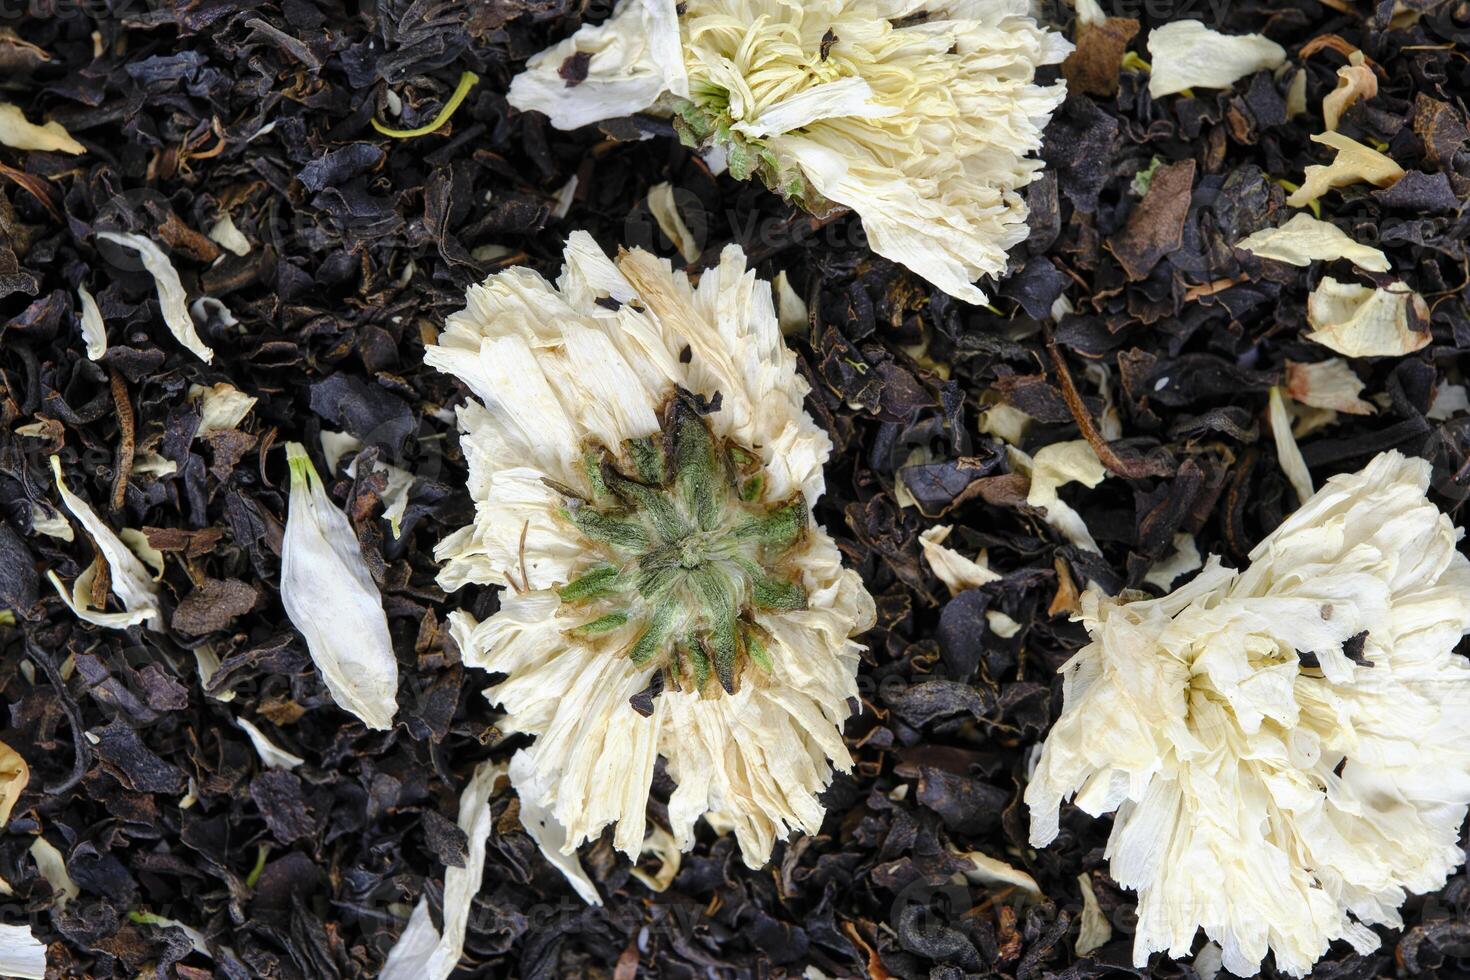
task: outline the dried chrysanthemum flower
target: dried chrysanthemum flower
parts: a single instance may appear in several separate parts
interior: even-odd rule
[[[1187,957],[1199,926],[1222,946],[1224,967],[1241,977],[1254,974],[1269,948],[1282,972],[1303,976],[1336,938],[1365,951],[1379,944],[1372,923],[1396,927],[1406,894],[1435,891],[1465,858],[1457,842],[1470,800],[1470,750],[1463,733],[1470,702],[1470,664],[1453,650],[1470,625],[1470,562],[1455,549],[1460,531],[1426,499],[1430,464],[1390,451],[1358,473],[1334,477],[1251,553],[1249,568],[1235,572],[1213,558],[1194,580],[1162,599],[1121,603],[1090,592],[1083,599],[1083,619],[1093,641],[1064,666],[1064,710],[1049,735],[1025,796],[1032,815],[1031,843],[1043,847],[1059,833],[1059,807],[1066,796],[1091,815],[1117,810],[1108,849],[1114,879],[1139,893],[1134,963],[1143,966],[1152,950]]]
[[[1025,239],[1027,207],[1018,190],[1035,179],[1043,163],[1030,157],[1039,149],[1045,124],[1066,93],[1061,83],[1044,88],[1033,83],[1038,67],[1063,61],[1071,45],[1031,20],[1025,0],[887,3],[876,0],[686,0],[623,0],[608,22],[591,26],[535,57],[512,85],[509,98],[518,108],[544,110],[555,124],[566,128],[654,108],[671,111],[687,143],[723,149],[734,177],[758,175],[773,189],[817,213],[841,204],[860,214],[873,250],[914,270],[945,292],[975,304],[985,300],[974,279],[1005,272],[1007,249]],[[682,64],[666,55],[681,50]]]
[[[456,611],[450,626],[467,664],[509,676],[487,694],[509,712],[503,728],[537,736],[510,770],[521,795],[566,828],[566,853],[615,822],[617,847],[635,856],[644,844],[645,806],[659,755],[677,786],[668,803],[668,820],[681,847],[688,847],[696,817],[734,827],[747,864],[763,865],[777,837],[818,829],[824,811],[816,796],[850,760],[839,731],[856,694],[857,634],[873,624],[873,602],[812,516],[831,444],[802,408],[807,387],[782,341],[769,286],[747,270],[741,249],[731,246],[695,286],[660,260],[637,249],[610,262],[588,235],[575,233],[556,287],[528,269],[510,269],[473,288],[426,360],[461,379],[477,397],[458,412],[478,519],[440,544],[445,589],[473,583],[507,586],[498,612],[483,623]]]

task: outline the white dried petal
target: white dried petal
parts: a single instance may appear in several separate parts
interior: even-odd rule
[[[156,582],[161,580],[165,570],[165,559],[162,552],[152,546],[144,532],[131,528],[122,528],[118,533],[119,537],[128,547],[153,573],[152,579]]]
[[[21,925],[0,924],[0,975],[19,980],[44,980],[47,970],[45,945],[34,937],[29,926]]]
[[[1075,546],[1097,553],[1101,552],[1079,513],[1059,497],[1058,490],[1067,483],[1078,482],[1089,488],[1095,487],[1108,474],[1095,452],[1084,439],[1047,445],[1038,451],[1034,459],[1013,445],[1006,446],[1013,469],[1030,477],[1027,505],[1043,509],[1047,522]]]
[[[245,394],[228,382],[219,382],[207,388],[197,384],[190,386],[187,397],[191,403],[198,402],[201,409],[201,419],[195,437],[204,437],[214,432],[236,429],[257,402],[256,397]]]
[[[773,282],[775,288],[779,320],[782,332],[785,336],[802,335],[810,326],[808,305],[791,285],[785,270],[778,272]]]
[[[345,514],[332,502],[303,448],[297,443],[286,444],[291,470],[290,500],[282,548],[281,599],[290,620],[306,640],[309,652],[334,701],[375,730],[391,729],[397,705],[398,667],[379,591],[362,556],[360,545]]]
[[[436,931],[430,917],[427,898],[422,898],[414,909],[408,925],[390,951],[378,980],[447,980],[462,957],[471,904],[481,887],[488,839],[493,827],[492,811],[489,805],[496,781],[504,772],[504,765],[485,761],[479,765],[461,795],[457,824],[469,840],[465,867],[445,868],[443,895],[443,932]]]
[[[657,893],[665,892],[678,874],[682,861],[682,852],[673,835],[657,824],[651,827],[644,845],[643,856],[653,855],[660,863],[657,873],[651,874],[639,867],[630,867],[630,874],[651,890]]]
[[[229,213],[225,212],[210,228],[207,233],[207,237],[226,250],[237,256],[243,257],[249,254],[252,247],[250,241],[238,229]]]
[[[78,286],[77,291],[80,308],[79,325],[89,360],[99,360],[107,351],[108,341],[105,324],[92,294],[83,286]]]
[[[91,567],[79,577],[70,595],[53,570],[47,576],[63,600],[78,617],[94,624],[112,628],[121,628],[145,622],[150,630],[162,631],[163,623],[158,603],[157,585],[140,559],[107,524],[99,518],[88,503],[66,487],[59,457],[51,456],[51,465],[62,504],[77,519],[94,542],[108,566],[112,590],[127,611],[123,613],[103,613],[92,609],[89,589],[96,569]]]
[[[1377,288],[1342,282],[1325,276],[1308,297],[1307,320],[1312,329],[1307,338],[1347,357],[1401,356],[1421,349],[1429,344],[1432,338],[1428,330],[1414,330],[1411,324],[1411,310],[1415,321],[1427,324],[1429,317],[1428,305],[1418,294],[1403,287]]]
[[[970,861],[973,866],[963,872],[970,883],[991,887],[1000,886],[1018,889],[1020,895],[1031,900],[1039,900],[1043,897],[1040,887],[1030,874],[1001,860],[978,851],[957,853],[957,858]]]
[[[1164,598],[1122,603],[1089,589],[1081,615],[1092,641],[1062,668],[1064,705],[1026,790],[1033,846],[1045,846],[1058,836],[1058,809],[1066,797],[1090,815],[1117,810],[1107,851],[1112,878],[1139,893],[1133,963],[1143,967],[1154,950],[1188,958],[1200,927],[1220,945],[1224,969],[1242,977],[1254,974],[1269,950],[1281,972],[1302,977],[1338,937],[1366,952],[1379,942],[1368,925],[1402,926],[1398,911],[1407,894],[1436,891],[1466,857],[1457,842],[1470,800],[1470,749],[1463,736],[1463,719],[1470,708],[1470,666],[1454,649],[1470,627],[1470,561],[1456,549],[1461,531],[1426,498],[1431,464],[1389,451],[1357,473],[1335,476],[1252,551],[1248,568],[1234,572],[1212,557],[1198,577]]]
[[[363,443],[355,437],[348,433],[339,433],[323,429],[320,434],[320,443],[327,469],[329,475],[335,475],[341,459],[349,453],[354,454],[363,448]]]
[[[1151,59],[1150,96],[1155,99],[1193,88],[1221,89],[1233,86],[1236,81],[1261,70],[1274,70],[1285,63],[1286,51],[1280,45],[1258,34],[1227,35],[1214,31],[1197,20],[1175,20],[1154,29],[1149,35],[1147,43]]]
[[[952,595],[1002,579],[999,574],[943,545],[952,530],[951,525],[937,525],[920,533],[920,544],[925,558],[934,573],[946,586]]]
[[[559,871],[583,900],[591,905],[602,905],[602,900],[594,882],[588,877],[575,851],[575,845],[569,842],[567,830],[546,807],[535,801],[540,794],[533,789],[538,783],[532,758],[522,750],[512,758],[509,773],[520,797],[519,806],[521,823],[538,847],[544,858]],[[527,787],[527,792],[520,792],[523,785]]]
[[[525,71],[513,80],[507,98],[511,105],[523,111],[538,110],[549,116],[553,125],[561,129],[573,129],[603,120],[631,115],[651,107],[666,91],[680,96],[688,93],[675,0],[620,0],[611,17],[599,24],[585,24],[569,38],[529,59]],[[564,66],[573,66],[585,60],[585,79],[574,82],[563,73]]]
[[[19,150],[60,152],[77,155],[87,152],[85,147],[75,140],[59,122],[50,121],[38,126],[28,121],[20,107],[7,103],[0,103],[0,144]]]
[[[1441,384],[1436,390],[1430,407],[1425,417],[1438,421],[1446,420],[1458,414],[1470,411],[1470,396],[1465,385]]]
[[[63,856],[58,849],[43,837],[38,836],[33,842],[29,851],[38,871],[51,887],[55,898],[55,905],[58,910],[64,910],[68,903],[79,896],[80,890],[68,873]]]
[[[1095,894],[1090,875],[1083,873],[1077,877],[1083,900],[1079,932],[1074,948],[1076,955],[1085,956],[1109,942],[1112,937],[1112,929],[1110,920],[1102,911]]]
[[[1195,571],[1202,567],[1203,561],[1193,536],[1182,532],[1176,532],[1172,541],[1173,549],[1169,557],[1155,564],[1145,576],[1144,581],[1157,587],[1162,591],[1166,592],[1172,589],[1174,582],[1180,577]]]
[[[1355,241],[1335,225],[1318,219],[1306,212],[1301,212],[1279,227],[1260,230],[1237,243],[1235,247],[1262,257],[1304,267],[1315,261],[1329,261],[1347,259],[1366,271],[1387,272],[1391,268],[1390,261],[1381,250]]]
[[[1365,385],[1343,358],[1332,358],[1317,363],[1301,363],[1288,360],[1286,365],[1287,375],[1286,392],[1294,401],[1308,406],[1351,414],[1364,415],[1375,414],[1375,406],[1359,397]]]
[[[144,267],[154,278],[162,316],[170,331],[179,342],[207,364],[214,358],[213,352],[198,335],[189,312],[186,294],[179,276],[167,254],[149,239],[137,234],[97,231],[97,237],[137,252]]]
[[[1365,57],[1361,51],[1355,50],[1349,56],[1349,64],[1339,68],[1337,86],[1334,91],[1325,97],[1323,105],[1325,128],[1329,131],[1335,131],[1344,112],[1361,99],[1370,99],[1376,96],[1378,90],[1377,77],[1372,68],[1365,64]]]
[[[1290,415],[1287,411],[1280,386],[1270,388],[1268,416],[1279,463],[1297,495],[1299,502],[1305,502],[1315,492],[1311,476],[1303,456],[1292,432]]]
[[[1313,141],[1326,145],[1337,151],[1331,164],[1306,166],[1302,185],[1286,199],[1292,207],[1306,207],[1330,190],[1365,182],[1381,188],[1390,186],[1404,175],[1403,169],[1389,157],[1342,134],[1330,131],[1311,136]]]
[[[677,208],[672,185],[668,182],[661,182],[650,188],[647,199],[650,211],[661,231],[673,243],[686,263],[692,263],[702,254],[699,245]]]
[[[245,731],[262,762],[267,768],[290,770],[304,763],[304,759],[277,746],[255,725],[246,718],[236,718],[236,723]]]
[[[38,501],[31,501],[31,528],[34,533],[46,535],[67,542],[73,541],[75,537],[74,532],[70,524],[60,512]]]

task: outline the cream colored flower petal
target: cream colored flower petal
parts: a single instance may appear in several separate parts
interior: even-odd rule
[[[1041,889],[1031,875],[1003,861],[978,851],[960,853],[956,856],[970,861],[973,867],[964,871],[965,876],[971,883],[991,887],[1008,887],[1019,889],[1020,893],[1033,900],[1040,900],[1042,896]]]
[[[1142,966],[1156,949],[1187,958],[1199,927],[1220,944],[1225,969],[1250,976],[1269,950],[1284,973],[1301,977],[1338,937],[1364,952],[1378,945],[1371,923],[1396,927],[1405,893],[1432,891],[1465,859],[1456,842],[1470,801],[1470,750],[1453,720],[1470,708],[1470,666],[1453,651],[1470,626],[1470,562],[1457,551],[1458,530],[1425,496],[1432,470],[1427,462],[1385,452],[1360,472],[1333,477],[1250,553],[1250,566],[1237,574],[1212,559],[1198,577],[1163,599],[1120,604],[1091,591],[1083,597],[1083,617],[1092,641],[1063,668],[1064,705],[1026,790],[1034,846],[1045,845],[1057,832],[1057,805],[1070,794],[1087,813],[1117,811],[1107,852],[1113,879],[1139,893],[1134,962]],[[1362,637],[1352,660],[1345,644]]]
[[[1313,363],[1287,362],[1286,392],[1295,401],[1308,406],[1360,415],[1375,414],[1375,407],[1360,397],[1364,384],[1347,362],[1340,358],[1331,358],[1325,361]]]
[[[999,580],[1003,577],[986,567],[962,556],[958,552],[942,545],[952,530],[950,525],[938,525],[920,533],[920,544],[925,558],[933,571],[947,587],[952,595]]]
[[[234,255],[242,257],[249,254],[252,247],[250,242],[236,227],[231,216],[226,212],[211,226],[207,233],[207,237]]]
[[[34,937],[29,926],[0,924],[0,974],[18,980],[44,980],[47,971],[46,946]]]
[[[1311,136],[1313,141],[1326,145],[1338,152],[1330,165],[1310,165],[1305,168],[1303,181],[1299,189],[1288,196],[1287,203],[1294,207],[1306,207],[1331,189],[1351,186],[1358,183],[1368,183],[1378,187],[1389,187],[1404,175],[1403,169],[1389,157],[1346,136],[1335,132],[1326,132]]]
[[[521,823],[535,842],[545,859],[559,870],[582,899],[590,905],[602,905],[602,900],[594,882],[588,877],[567,837],[566,829],[548,812],[523,793],[518,804]],[[529,786],[535,783],[534,762],[522,749],[513,757],[509,770],[511,781],[518,786],[523,783]]]
[[[253,408],[257,401],[256,397],[245,394],[227,382],[219,382],[207,388],[202,385],[190,385],[187,399],[192,403],[199,403],[201,410],[201,420],[195,437],[204,437],[214,432],[231,430],[237,427]]]
[[[1325,128],[1329,131],[1335,131],[1344,112],[1361,99],[1372,99],[1378,92],[1377,77],[1373,69],[1365,64],[1365,57],[1361,51],[1353,51],[1349,57],[1350,63],[1338,69],[1337,88],[1326,96],[1323,103]]]
[[[1465,385],[1441,384],[1436,388],[1433,400],[1429,409],[1425,417],[1439,421],[1447,420],[1458,414],[1470,411],[1470,396]]]
[[[72,138],[65,128],[58,122],[50,121],[40,125],[33,124],[26,119],[20,107],[7,103],[0,103],[0,144],[19,150],[36,151],[52,151],[78,155],[87,152],[85,147]]]
[[[809,311],[805,300],[799,296],[791,285],[785,271],[781,270],[777,275],[773,283],[776,293],[779,324],[783,334],[788,336],[799,335],[809,328]]]
[[[54,572],[47,573],[58,593],[77,615],[97,625],[119,628],[141,623],[158,632],[163,629],[156,583],[136,554],[96,514],[88,503],[68,489],[63,476],[59,457],[53,456],[51,462],[54,477],[63,505],[76,518],[93,541],[109,567],[111,589],[128,612],[112,614],[93,612],[90,607],[90,585],[93,570],[84,573],[88,587],[84,592],[76,588],[69,597]]]
[[[665,892],[678,874],[682,861],[682,852],[673,836],[661,827],[654,825],[650,830],[649,835],[645,842],[643,856],[654,855],[661,863],[657,874],[651,874],[639,867],[630,868],[630,874],[651,890],[657,893]]]
[[[606,119],[634,114],[652,106],[665,91],[681,96],[688,93],[675,0],[620,0],[611,17],[599,25],[583,25],[573,36],[531,58],[524,72],[513,80],[507,98],[517,109],[543,111],[559,129],[573,129]]]
[[[1174,20],[1152,30],[1147,39],[1152,68],[1149,83],[1149,94],[1156,99],[1195,87],[1213,89],[1230,88],[1238,80],[1261,70],[1274,70],[1285,63],[1286,49],[1259,34],[1227,35],[1215,31],[1196,20]]]
[[[1279,463],[1301,502],[1308,500],[1314,492],[1312,479],[1304,458],[1291,431],[1291,419],[1287,411],[1280,386],[1270,388],[1268,416]]]
[[[310,654],[335,703],[375,730],[391,729],[397,705],[398,668],[379,591],[370,574],[357,539],[346,516],[330,499],[303,448],[294,442],[286,445],[291,468],[290,500],[282,547],[281,599],[290,620],[305,639]]]
[[[1428,330],[1419,331],[1411,328],[1411,312],[1416,322],[1427,324],[1429,316],[1428,306],[1419,295],[1401,286],[1390,288],[1372,288],[1324,277],[1308,298],[1307,317],[1311,329],[1306,338],[1348,357],[1401,356],[1422,349],[1433,340]]]
[[[30,769],[23,757],[6,743],[0,743],[0,828],[4,827],[9,821],[15,805],[28,786],[30,775]]]
[[[1102,911],[1095,894],[1090,876],[1084,872],[1077,877],[1083,900],[1079,932],[1074,948],[1077,956],[1085,956],[1109,942],[1112,937],[1112,929],[1110,920]]]
[[[38,836],[33,842],[29,851],[38,871],[51,887],[57,910],[64,910],[67,904],[80,895],[80,890],[67,871],[64,858],[58,849],[43,837]]]
[[[92,294],[83,286],[78,286],[77,293],[80,307],[79,326],[86,348],[88,358],[94,361],[99,359],[107,352],[108,342],[105,324]]]
[[[730,128],[737,132],[756,139],[780,135],[809,126],[821,120],[845,117],[882,118],[898,115],[903,111],[901,107],[874,102],[874,92],[867,82],[856,76],[849,77],[819,84],[789,96],[767,107],[755,117],[739,121]]]
[[[198,335],[187,305],[187,297],[179,276],[170,259],[157,245],[148,239],[136,234],[99,231],[97,237],[137,252],[144,267],[154,278],[162,316],[170,331],[181,344],[206,363],[213,362],[213,352]]]
[[[245,731],[262,762],[267,768],[278,769],[292,769],[304,763],[304,759],[278,747],[253,723],[243,717],[236,719],[237,724]]]
[[[1170,590],[1178,578],[1201,568],[1204,564],[1193,536],[1179,531],[1173,537],[1173,550],[1168,558],[1155,564],[1143,580],[1166,592]]]
[[[442,933],[435,929],[429,915],[427,898],[421,899],[415,907],[408,926],[390,951],[379,976],[381,980],[447,980],[462,957],[471,905],[481,886],[488,839],[493,828],[493,819],[489,803],[497,778],[505,772],[503,765],[486,761],[478,766],[460,798],[458,825],[469,840],[465,867],[447,867],[444,872],[443,911],[444,927]]]
[[[1281,261],[1297,266],[1307,266],[1313,261],[1331,261],[1346,258],[1362,269],[1378,272],[1388,272],[1391,266],[1387,256],[1379,249],[1357,243],[1335,225],[1317,219],[1307,212],[1299,212],[1281,227],[1260,230],[1237,243],[1235,247],[1262,257]]]
[[[673,242],[686,263],[692,263],[701,255],[699,245],[678,210],[674,197],[672,185],[665,181],[651,187],[648,194],[648,206],[660,229],[669,240]]]
[[[1014,469],[1030,477],[1031,482],[1027,500],[1028,505],[1041,508],[1050,524],[1069,541],[1080,548],[1101,553],[1081,516],[1058,496],[1057,489],[1071,482],[1080,482],[1089,488],[1094,487],[1106,476],[1106,471],[1085,439],[1043,446],[1034,459],[1014,446],[1007,446],[1008,454]]]

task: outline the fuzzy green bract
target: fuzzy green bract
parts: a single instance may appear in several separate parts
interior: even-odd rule
[[[807,593],[783,563],[807,531],[807,507],[800,492],[775,504],[760,503],[763,474],[757,454],[713,436],[691,397],[680,393],[664,404],[659,437],[625,441],[616,454],[602,447],[589,449],[585,462],[593,489],[590,499],[570,494],[562,514],[586,543],[589,565],[559,592],[563,602],[587,614],[578,634],[614,638],[636,664],[662,663],[665,682],[677,689],[705,691],[712,678],[733,694],[746,662],[768,671],[770,644],[753,616],[759,610],[791,611],[806,608]]]

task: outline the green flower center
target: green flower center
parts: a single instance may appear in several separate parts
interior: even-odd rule
[[[805,609],[808,597],[788,559],[806,532],[807,508],[801,493],[775,503],[763,502],[764,475],[759,457],[749,450],[713,436],[692,397],[680,391],[664,405],[659,436],[625,442],[616,454],[603,447],[589,450],[584,460],[592,491],[589,497],[558,487],[569,499],[561,514],[578,532],[592,561],[560,594],[563,603],[587,617],[574,631],[584,637],[604,636],[638,665],[657,663],[663,667],[662,682],[678,689],[714,694],[711,679],[733,694],[749,662],[765,672],[771,668],[769,639],[753,619],[755,611]]]

